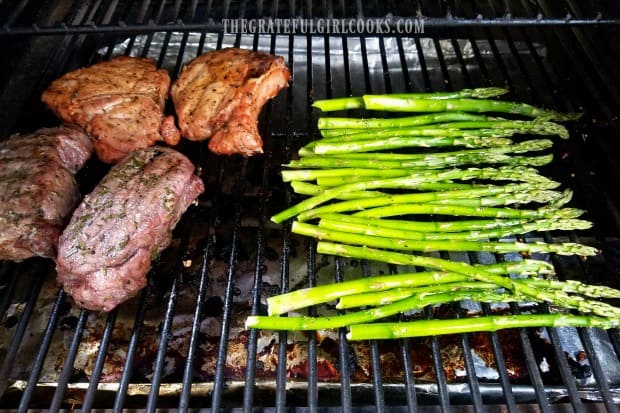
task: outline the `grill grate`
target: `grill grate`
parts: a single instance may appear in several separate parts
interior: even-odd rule
[[[436,380],[430,384],[418,379],[412,340],[400,340],[391,351],[378,342],[368,342],[370,382],[359,382],[355,375],[357,351],[345,340],[345,329],[336,332],[337,344],[333,350],[339,375],[335,383],[323,382],[323,338],[313,334],[306,336],[307,367],[304,380],[293,380],[289,364],[278,362],[271,378],[263,379],[258,364],[260,333],[252,330],[244,336],[246,368],[232,381],[228,360],[239,308],[238,294],[244,273],[249,273],[248,312],[259,315],[265,311],[261,300],[273,285],[266,285],[271,233],[277,230],[280,249],[276,283],[279,292],[323,282],[324,258],[316,254],[314,241],[295,238],[287,224],[275,229],[268,222],[269,215],[296,200],[276,176],[280,164],[291,158],[299,146],[317,136],[316,115],[309,105],[317,98],[375,92],[452,90],[483,85],[509,85],[513,98],[566,111],[584,110],[589,121],[573,128],[571,141],[558,145],[554,173],[575,190],[578,202],[590,212],[597,227],[586,235],[605,252],[594,260],[552,259],[561,278],[575,278],[618,286],[620,217],[620,194],[614,185],[620,177],[620,166],[613,154],[618,153],[620,131],[616,114],[620,105],[619,77],[613,66],[618,54],[611,43],[600,42],[620,26],[619,11],[615,3],[602,0],[585,12],[573,2],[515,2],[500,9],[492,3],[446,1],[431,5],[411,2],[399,6],[350,4],[327,1],[319,6],[294,2],[227,2],[221,7],[197,1],[81,2],[35,18],[37,4],[24,0],[0,3],[0,36],[17,44],[0,46],[16,58],[8,70],[0,72],[0,106],[7,109],[0,119],[0,132],[26,131],[56,122],[39,104],[38,96],[49,81],[66,71],[113,55],[124,40],[122,53],[153,57],[177,76],[184,62],[207,49],[233,45],[285,55],[293,75],[293,85],[265,108],[260,121],[266,156],[251,159],[217,158],[202,145],[184,142],[182,149],[200,168],[208,190],[204,200],[185,215],[175,234],[176,242],[154,267],[148,285],[131,306],[124,305],[106,316],[76,310],[67,318],[70,299],[51,282],[52,264],[41,260],[3,264],[0,273],[0,311],[5,347],[0,346],[0,406],[25,410],[42,407],[54,412],[77,403],[86,411],[95,408],[144,408],[177,407],[184,411],[192,407],[233,408],[249,412],[262,405],[279,412],[295,408],[314,411],[329,405],[346,412],[358,410],[448,411],[456,405],[483,412],[488,404],[502,403],[510,413],[530,409],[533,402],[540,411],[585,411],[595,406],[617,412],[619,383],[610,383],[609,355],[620,360],[619,331],[575,330],[580,347],[586,352],[594,381],[592,390],[578,385],[566,356],[565,331],[548,328],[549,347],[542,354],[531,329],[520,329],[515,336],[523,352],[528,381],[518,382],[510,376],[511,356],[501,333],[489,333],[490,352],[499,377],[491,383],[477,375],[472,334],[462,334],[457,341],[466,374],[462,382],[452,383],[443,371],[448,360],[440,338],[429,339]],[[413,37],[371,34],[323,36],[304,34],[225,35],[220,18],[288,16],[351,18],[389,13],[410,17],[421,10],[428,32]],[[199,377],[205,342],[205,312],[213,310],[208,298],[219,281],[223,297],[213,360],[213,377]],[[149,316],[158,305],[161,309],[148,378],[143,376],[144,343],[150,333]],[[112,384],[107,377],[121,329],[130,329],[121,349],[125,355]],[[55,343],[65,339],[65,351],[52,387],[46,379]],[[335,259],[328,268],[332,281],[341,282],[353,271],[350,261]],[[84,343],[95,343],[88,375],[75,375]],[[396,354],[402,375],[397,382],[383,372],[386,356]],[[94,185],[104,168],[92,162],[82,178],[84,190]],[[542,355],[557,368],[556,383],[539,369]],[[187,343],[183,359],[170,361],[171,348],[179,340]],[[191,322],[183,332],[176,330],[177,318],[187,307]],[[504,258],[470,254],[460,258],[475,262]],[[287,360],[291,353],[287,345],[278,345],[277,360]],[[279,344],[297,340],[292,334],[277,333]],[[369,276],[375,267],[361,262],[361,276]],[[93,339],[92,320],[97,320],[102,331]],[[600,404],[585,402],[593,395],[600,396]],[[173,362],[182,364],[174,374],[169,373]],[[23,63],[24,73],[17,75],[13,69]],[[481,305],[483,313],[492,313],[489,305]],[[450,310],[458,317],[460,308],[457,304]],[[432,309],[426,309],[426,317],[435,317]],[[398,269],[387,265],[383,271],[394,272]],[[194,293],[182,295],[189,285]],[[294,275],[302,271],[303,283]],[[584,234],[570,234],[571,241]],[[551,241],[554,234],[541,235]],[[215,271],[215,260],[223,264]]]

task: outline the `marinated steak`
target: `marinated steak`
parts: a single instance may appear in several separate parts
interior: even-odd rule
[[[79,129],[71,127],[56,127],[58,128],[41,129],[29,135],[15,135],[0,143],[0,259],[18,261],[35,256],[54,258],[59,236],[80,198],[74,175],[84,164],[91,154],[93,150],[90,138]]]
[[[42,99],[63,121],[81,126],[93,138],[96,152],[101,161],[114,164],[134,149],[149,147],[162,140],[171,145],[178,143],[180,135],[174,123],[174,117],[163,115],[165,100],[168,95],[170,84],[170,78],[166,70],[157,70],[153,61],[149,59],[120,56],[113,59],[67,73],[53,82],[43,93]]]
[[[58,250],[57,267],[58,280],[77,303],[87,309],[109,311],[135,294],[146,285],[146,276],[151,266],[151,259],[168,246],[173,229],[183,213],[204,189],[203,181],[194,174],[194,166],[184,155],[172,149],[160,147],[153,147],[134,151],[112,168],[94,190],[83,199],[60,238]]]
[[[258,132],[257,119],[263,105],[283,88],[287,87],[290,79],[290,73],[282,57],[235,48],[228,48],[203,54],[185,65],[179,78],[174,82],[171,92],[177,115],[182,136],[188,139],[200,141],[210,138],[209,147],[214,153],[228,155],[237,153],[248,156],[262,153],[262,140]]]

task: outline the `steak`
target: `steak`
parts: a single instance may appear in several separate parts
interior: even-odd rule
[[[74,175],[84,164],[92,153],[93,149],[90,138],[79,129],[71,127],[59,127],[39,130],[27,135],[15,135],[0,143],[0,259],[18,261],[35,256],[55,258],[58,238],[80,198]]]
[[[177,144],[180,138],[172,116],[164,116],[163,111],[170,84],[170,77],[166,70],[158,70],[151,59],[120,56],[109,60],[70,72],[52,82],[42,95],[42,101],[47,105],[65,122],[79,125],[93,138],[96,152],[101,161],[114,164],[134,149],[149,147],[162,140],[171,145]]]
[[[153,147],[134,151],[112,168],[91,193],[85,196],[60,238],[57,261],[58,280],[79,305],[87,309],[109,311],[134,295],[146,285],[146,276],[151,266],[151,259],[169,245],[172,231],[182,214],[204,189],[203,181],[194,174],[194,166],[184,155],[172,149],[161,147]]]
[[[182,136],[188,139],[200,141],[210,138],[209,149],[218,154],[228,155],[237,153],[247,156],[262,153],[262,140],[258,131],[258,116],[264,104],[270,99],[276,96],[281,89],[287,87],[290,79],[290,73],[282,57],[264,53],[235,48],[229,48],[206,53],[194,59],[184,66],[181,74],[172,87],[171,94],[175,107]]]

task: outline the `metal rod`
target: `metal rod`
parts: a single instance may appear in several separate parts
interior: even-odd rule
[[[222,401],[222,395],[225,383],[224,372],[226,363],[227,347],[233,308],[234,278],[236,271],[236,262],[238,250],[240,223],[242,212],[241,197],[243,196],[245,184],[244,180],[247,163],[247,158],[243,158],[241,171],[237,177],[233,192],[235,195],[235,207],[230,254],[226,276],[226,282],[221,332],[217,354],[217,359],[212,396],[212,403],[211,407],[212,411],[219,411]]]
[[[86,322],[89,314],[88,310],[82,309],[78,318],[71,342],[67,350],[64,363],[57,380],[56,387],[49,409],[49,413],[55,413],[59,411],[64,401],[64,398],[68,383],[73,373],[73,367],[80,344]]]
[[[252,290],[252,297],[251,314],[255,315],[259,314],[261,295],[262,289],[265,246],[265,223],[267,212],[267,195],[270,191],[269,182],[269,173],[272,150],[271,145],[272,102],[268,102],[265,108],[265,118],[263,124],[266,125],[265,129],[262,133],[263,141],[263,147],[265,155],[263,158],[261,193],[259,204],[259,224],[257,228],[256,241],[256,258],[254,276]],[[246,374],[243,401],[243,410],[247,413],[251,413],[254,406],[254,386],[256,374],[257,342],[259,331],[251,328],[248,340],[248,345],[246,369]],[[253,50],[258,50],[258,35],[255,35],[254,40]],[[270,53],[274,53],[275,49],[275,40],[272,36],[272,41]]]
[[[351,350],[346,339],[346,328],[340,328],[338,331],[338,354],[340,378],[341,390],[340,388],[341,400],[341,408],[344,413],[352,413],[351,382],[349,364],[351,354],[350,353]],[[335,282],[341,282],[344,280],[344,263],[342,258],[336,256],[335,261]],[[339,315],[345,311],[339,310]]]
[[[142,291],[136,314],[132,331],[128,344],[125,361],[117,392],[114,400],[113,411],[119,413],[123,410],[130,382],[133,375],[134,367],[134,361],[136,353],[138,349],[138,345],[146,312],[147,300],[151,291],[150,280],[145,289]]]
[[[81,410],[82,412],[86,413],[90,412],[93,407],[95,398],[98,391],[98,386],[105,362],[108,348],[112,335],[118,312],[118,307],[117,307],[109,313],[107,317],[106,322],[99,346],[98,351],[89,382],[88,388],[85,394]]]
[[[318,408],[318,376],[317,353],[317,338],[315,334],[310,334],[308,338],[308,375],[307,379],[308,385],[308,406],[310,411],[314,413]],[[313,80],[312,63],[313,59],[311,50],[312,46],[312,38],[308,35],[306,38],[306,69],[306,127],[305,131],[309,137],[312,137],[312,132],[314,128],[312,106]],[[314,240],[306,242],[308,262],[307,268],[308,274],[308,287],[313,287],[317,285],[316,262],[316,256],[315,252],[316,244]],[[312,317],[317,315],[316,307],[308,308],[308,315]],[[330,57],[326,53],[326,64]],[[328,44],[325,47],[329,48]]]
[[[289,279],[291,244],[290,222],[282,224],[282,248],[280,270],[280,293],[286,293],[289,289]],[[289,87],[286,92],[286,107],[285,111],[286,125],[285,145],[284,149],[285,153],[285,160],[289,161],[292,157],[293,125],[293,87]],[[277,413],[282,413],[286,407],[286,363],[278,362],[276,370],[276,386],[275,405]],[[294,85],[295,79],[294,42],[294,35],[288,36],[288,55],[287,59],[289,68],[292,76]],[[287,337],[288,335],[286,331],[282,331],[278,333],[278,361],[285,360],[287,355],[286,350]],[[285,200],[285,205],[289,207],[292,203],[291,189],[286,191]],[[272,7],[277,8],[278,1],[275,1]]]
[[[155,412],[157,408],[157,403],[161,381],[164,370],[165,362],[168,346],[168,342],[171,336],[171,330],[174,319],[180,279],[183,271],[183,255],[187,251],[194,221],[196,216],[196,209],[194,208],[189,210],[189,214],[186,218],[179,246],[180,253],[177,259],[175,271],[170,290],[159,341],[157,355],[155,360],[150,389],[147,400],[146,410],[151,413]]]
[[[103,25],[94,23],[87,25],[71,25],[61,24],[53,26],[42,26],[38,25],[10,27],[4,26],[0,27],[0,36],[37,35],[57,35],[103,33],[137,33],[158,32],[162,30],[180,32],[198,32],[205,31],[219,33],[224,31],[228,23],[218,22],[210,18],[207,22],[195,23],[186,23],[181,20],[168,24],[163,29],[161,25],[150,22],[139,24]],[[474,19],[435,17],[424,17],[424,30],[440,30],[466,28],[497,27],[543,27],[547,28],[570,27],[612,27],[620,25],[620,19],[616,18],[575,19],[559,18],[520,18]],[[381,20],[374,18],[369,18],[373,26],[384,25],[390,33],[397,34],[402,28],[402,23],[394,20]],[[339,26],[343,27],[354,27],[358,19],[340,19]],[[279,29],[269,34],[289,34],[288,30],[284,29],[284,23]],[[376,35],[376,33],[362,30],[359,34]]]
[[[60,288],[53,306],[50,313],[47,325],[43,333],[39,348],[32,364],[32,369],[28,378],[28,381],[21,398],[18,408],[18,412],[23,413],[28,411],[31,398],[36,387],[52,338],[53,338],[59,316],[61,306],[63,303],[66,296],[64,290]]]
[[[4,394],[8,384],[8,379],[16,360],[16,357],[24,336],[31,316],[37,301],[43,282],[43,277],[33,277],[32,283],[30,287],[30,293],[27,301],[21,314],[14,333],[8,348],[4,356],[4,361],[0,370],[0,395]]]

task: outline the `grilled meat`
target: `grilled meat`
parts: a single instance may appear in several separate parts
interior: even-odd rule
[[[93,149],[89,137],[77,128],[67,127],[41,129],[29,135],[15,135],[0,143],[0,259],[17,261],[36,256],[55,258],[58,238],[69,217],[80,198],[74,175],[90,156]]]
[[[173,85],[171,91],[182,135],[191,140],[204,140],[210,138],[209,147],[214,153],[228,155],[237,153],[248,156],[262,153],[262,140],[258,132],[257,119],[263,105],[283,88],[287,87],[291,75],[282,57],[235,48],[228,48],[206,53],[189,62]]]
[[[86,196],[73,215],[69,224],[60,237],[57,265],[58,280],[80,305],[88,309],[109,311],[135,294],[146,285],[146,276],[151,266],[151,258],[167,247],[171,239],[171,232],[185,210],[205,188],[201,179],[193,174],[194,166],[184,155],[169,148],[153,147],[134,151],[111,169],[108,174],[91,193]]]
[[[120,56],[113,59],[67,73],[53,82],[43,93],[42,99],[63,121],[81,126],[89,134],[93,137],[96,153],[101,161],[114,164],[134,149],[149,147],[162,140],[171,145],[177,144],[180,138],[172,116],[163,116],[165,100],[168,95],[171,79],[165,70],[158,70],[152,60],[148,59]]]

